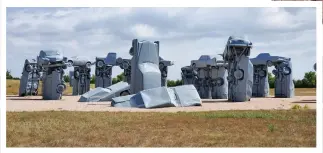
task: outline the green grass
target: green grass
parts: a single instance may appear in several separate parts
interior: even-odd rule
[[[302,106],[301,106],[297,104],[295,105],[293,105],[291,109],[295,110],[299,110],[302,109]]]
[[[67,111],[31,112],[7,112],[7,146],[10,147],[316,147],[316,110],[289,110],[279,111],[275,110],[267,111],[262,110],[256,111],[229,111],[195,112],[161,113],[153,112],[71,112]]]
[[[294,105],[290,108],[293,110],[298,110],[305,109],[306,110],[311,108],[306,104],[305,104],[303,108],[301,105],[295,104],[297,105]]]
[[[273,132],[274,132],[275,126],[273,124],[269,124],[268,127],[268,131]]]

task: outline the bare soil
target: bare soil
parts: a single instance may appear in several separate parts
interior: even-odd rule
[[[153,109],[127,108],[119,108],[111,107],[111,102],[77,102],[80,96],[64,96],[62,100],[42,100],[42,96],[33,96],[25,97],[11,96],[7,96],[6,105],[8,111],[59,111],[63,110],[70,111],[110,111],[114,112],[118,111],[131,112],[177,112],[182,111],[186,112],[195,111],[204,111],[227,110],[282,110],[291,109],[295,105],[299,105],[303,107],[306,105],[310,109],[316,109],[316,96],[297,96],[293,98],[252,98],[251,101],[245,102],[229,102],[225,99],[202,99],[202,106],[186,107],[173,107]]]

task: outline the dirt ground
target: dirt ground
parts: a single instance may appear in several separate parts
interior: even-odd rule
[[[6,105],[6,110],[9,111],[60,111],[64,110],[69,111],[114,111],[137,112],[173,112],[186,111],[184,112],[193,111],[202,111],[225,110],[260,110],[283,109],[291,109],[295,105],[299,105],[303,107],[306,105],[311,109],[316,109],[316,96],[297,96],[293,98],[253,98],[248,102],[229,102],[224,99],[202,99],[202,106],[186,107],[173,107],[153,109],[126,108],[119,108],[111,107],[110,102],[77,102],[80,96],[64,96],[62,100],[48,100],[46,101],[41,99],[41,96],[24,97],[12,96],[7,96]]]

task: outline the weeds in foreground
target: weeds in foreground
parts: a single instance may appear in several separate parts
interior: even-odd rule
[[[273,132],[275,128],[276,127],[272,124],[269,124],[268,126],[268,130],[269,132]]]
[[[302,108],[306,109],[310,109],[310,108],[307,104]]]
[[[299,110],[302,109],[302,106],[301,106],[297,104],[295,105],[293,105],[291,109],[295,110]]]
[[[300,110],[305,109],[306,110],[311,108],[307,105],[308,104],[304,105],[304,107],[301,106],[297,104],[295,105],[293,105],[291,109],[296,110]]]

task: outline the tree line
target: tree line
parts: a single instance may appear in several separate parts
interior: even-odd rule
[[[305,73],[303,79],[294,79],[293,81],[296,89],[297,88],[316,88],[316,73],[311,71]],[[170,87],[178,86],[179,85],[183,85],[183,80],[179,80],[168,80],[167,82],[167,86]],[[275,86],[275,79],[273,74],[272,73],[268,73],[268,79],[270,87],[270,88],[274,88]],[[114,84],[124,80],[124,74],[122,73],[112,79],[112,84]],[[15,77],[12,76],[10,71],[8,70],[7,69],[6,78],[6,79],[10,79],[19,80],[19,78]],[[64,75],[64,81],[69,83],[70,79],[68,75]],[[92,75],[90,80],[91,84],[94,84],[95,82],[95,75]]]

